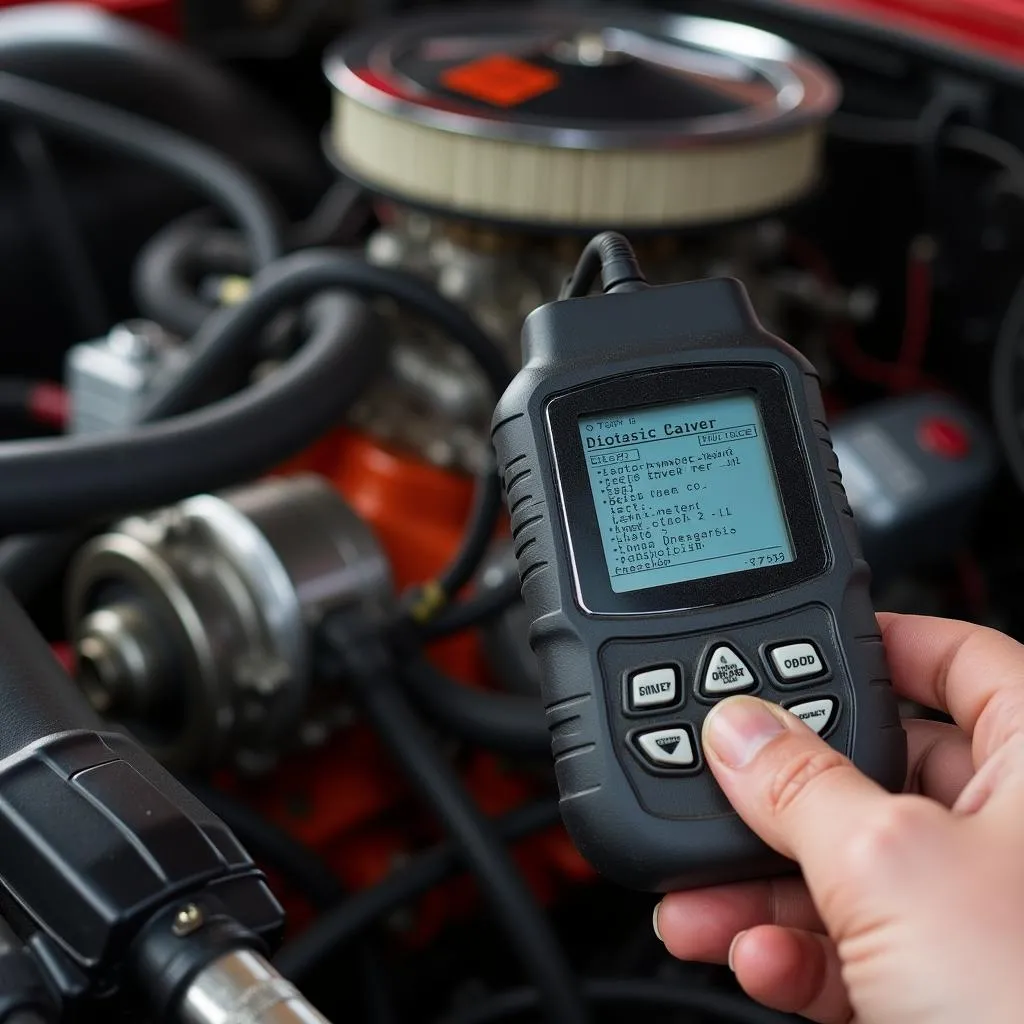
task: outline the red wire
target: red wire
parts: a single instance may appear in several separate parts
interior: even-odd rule
[[[877,357],[861,349],[854,327],[844,320],[835,324],[832,339],[835,353],[848,372],[864,382],[879,386],[891,392],[941,387],[924,373],[922,367],[930,330],[932,280],[931,269],[931,251],[917,241],[912,247],[908,263],[908,304],[900,360],[895,363]],[[789,242],[791,254],[796,261],[826,285],[836,285],[836,278],[823,252],[807,239],[791,235]]]
[[[911,243],[907,266],[906,299],[906,314],[903,337],[897,363],[897,378],[898,390],[909,391],[920,385],[923,375],[923,366],[930,334],[933,296],[933,276],[932,272],[935,247],[931,237],[923,236]]]
[[[69,398],[64,388],[59,385],[47,382],[36,385],[31,390],[28,401],[28,414],[36,422],[62,430],[66,428],[69,417]]]

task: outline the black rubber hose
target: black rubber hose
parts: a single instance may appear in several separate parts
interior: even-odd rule
[[[446,733],[485,749],[518,757],[549,757],[551,752],[551,739],[546,723],[543,705],[538,697],[476,689],[453,680],[424,659],[419,658],[402,665],[400,669],[401,682],[418,709],[435,725]]]
[[[0,762],[40,739],[62,732],[79,730],[104,731],[106,727],[79,689],[69,678],[38,631],[7,589],[0,585],[0,709]]]
[[[637,1008],[676,1009],[695,1012],[725,1024],[794,1024],[805,1019],[761,1007],[744,996],[716,991],[708,987],[658,980],[636,979],[599,979],[584,982],[584,994],[588,1001],[598,1005],[624,1005]],[[534,989],[519,989],[503,993],[461,1009],[444,1018],[442,1024],[488,1024],[519,1016],[541,1006],[539,995]]]
[[[207,216],[190,214],[173,222],[154,235],[141,249],[134,265],[133,294],[137,306],[144,316],[183,336],[190,336],[198,331],[207,317],[216,310],[218,305],[196,293],[196,282],[206,274],[251,275],[253,270],[244,241],[236,232],[214,226]],[[351,239],[361,220],[366,220],[369,206],[361,187],[345,180],[331,187],[306,221],[292,226],[287,232],[286,243],[290,251],[343,243]]]
[[[349,894],[328,864],[289,834],[242,803],[217,789],[192,781],[186,784],[199,801],[224,822],[249,853],[260,863],[279,873],[291,887],[304,896],[319,915],[343,904]],[[363,978],[366,1004],[370,1010],[373,1024],[389,1024],[397,1019],[383,967],[371,946],[363,945],[358,952],[358,968]]]
[[[374,319],[367,305],[354,297],[332,295],[320,297],[308,307],[311,335],[299,352],[275,373],[238,394],[191,413],[113,436],[12,442],[0,447],[0,479],[5,480],[0,500],[0,532],[18,532],[30,529],[57,529],[175,501],[187,495],[220,488],[249,479],[301,450],[337,423],[380,366],[382,345],[368,336]],[[257,301],[229,314],[221,329],[249,334],[261,302]]]
[[[343,947],[371,925],[424,894],[466,866],[458,845],[446,842],[414,858],[406,865],[377,884],[352,895],[336,908],[324,913],[304,932],[279,952],[275,962],[281,973],[299,983],[335,956]],[[509,813],[494,821],[491,827],[503,842],[511,843],[557,824],[560,819],[556,802],[552,800],[528,804]]]
[[[193,336],[218,307],[197,295],[194,283],[199,276],[211,273],[249,275],[252,269],[243,240],[232,232],[215,229],[192,215],[174,222],[158,233],[142,248],[135,262],[133,292],[136,304],[144,316],[183,336]]]
[[[512,572],[494,586],[482,586],[468,598],[450,605],[435,618],[424,626],[421,636],[427,642],[487,624],[500,616],[521,598],[521,585],[517,574]]]
[[[283,253],[281,220],[273,204],[257,181],[222,155],[186,135],[116,108],[5,72],[0,72],[0,115],[9,120],[28,121],[41,128],[157,167],[193,187],[232,219],[242,231],[255,266],[264,267]]]
[[[540,993],[544,1015],[555,1024],[583,1024],[590,1018],[567,959],[550,926],[507,851],[447,761],[441,757],[392,674],[391,658],[370,623],[354,623],[350,616],[336,615],[325,622],[321,636],[342,665],[345,682],[357,697],[369,720],[401,765],[411,785],[420,791],[461,850],[509,943]]]

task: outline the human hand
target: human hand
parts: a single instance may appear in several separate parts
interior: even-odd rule
[[[706,758],[724,792],[750,827],[775,849],[799,862],[803,876],[669,894],[655,911],[655,928],[671,953],[682,959],[729,963],[746,993],[763,1004],[826,1024],[1017,1024],[1024,1019],[1024,646],[993,630],[949,620],[884,614],[879,618],[896,691],[908,699],[947,712],[957,725],[908,720],[909,766],[906,794],[889,795],[789,713],[748,696],[725,700],[709,715],[702,733]]]

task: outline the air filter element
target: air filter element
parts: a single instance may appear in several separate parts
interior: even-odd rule
[[[397,20],[342,42],[327,57],[326,72],[336,94],[331,146],[341,168],[376,192],[448,214],[531,227],[667,229],[730,221],[759,215],[800,198],[816,181],[823,124],[838,102],[838,83],[822,65],[778,37],[744,25],[708,19],[632,12],[526,10],[426,15]]]

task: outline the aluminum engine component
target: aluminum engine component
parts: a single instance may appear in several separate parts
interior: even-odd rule
[[[327,612],[351,604],[383,612],[391,593],[390,567],[370,529],[326,482],[316,476],[264,481],[220,496],[201,495],[152,514],[125,520],[84,547],[73,565],[68,586],[68,615],[77,655],[79,682],[99,712],[130,729],[161,761],[178,770],[207,767],[230,755],[241,768],[254,771],[271,767],[278,752],[317,732],[321,738],[331,725],[330,710],[318,720],[311,635]]]
[[[114,326],[106,337],[76,345],[70,349],[65,362],[65,379],[71,401],[70,431],[74,433],[93,433],[127,428],[138,421],[140,411],[178,373],[186,367],[189,357],[187,346],[152,321],[132,320]]]
[[[335,46],[324,67],[336,94],[331,146],[341,167],[375,192],[446,214],[527,227],[667,229],[728,222],[763,215],[806,194],[818,177],[823,124],[839,102],[836,78],[814,59],[775,35],[736,23],[639,11],[519,9],[418,15],[373,28]]]

